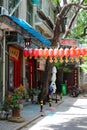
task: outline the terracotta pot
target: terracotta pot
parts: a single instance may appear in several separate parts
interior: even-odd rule
[[[14,108],[12,111],[12,117],[20,117],[20,108]]]

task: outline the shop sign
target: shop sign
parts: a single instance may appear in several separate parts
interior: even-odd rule
[[[73,39],[61,39],[60,42],[61,45],[73,46],[77,46],[77,40]]]
[[[44,71],[45,69],[46,60],[42,59],[41,60],[37,60],[38,64],[37,70]]]
[[[19,49],[12,47],[9,48],[9,53],[10,57],[12,57],[16,59],[20,58],[19,57]]]

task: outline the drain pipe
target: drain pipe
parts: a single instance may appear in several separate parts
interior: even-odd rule
[[[5,30],[3,30],[3,103],[5,100]]]

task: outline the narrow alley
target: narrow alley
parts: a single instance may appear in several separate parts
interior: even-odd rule
[[[34,129],[41,130],[86,130],[87,128],[87,97],[84,95],[78,95],[80,96],[76,98],[70,97],[66,98],[62,104],[58,106],[55,110],[45,116],[42,120],[36,121],[31,125],[33,126],[29,125],[27,126],[22,129],[23,130],[36,130]]]

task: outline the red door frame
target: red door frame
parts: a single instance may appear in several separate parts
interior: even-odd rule
[[[16,60],[16,59],[10,57],[9,61],[10,60],[13,60],[14,62],[14,88],[21,86],[20,85],[20,59]]]
[[[25,63],[29,65],[29,88],[32,89],[33,87],[34,76],[33,78],[34,74],[33,76],[34,66],[33,59],[30,60]]]

